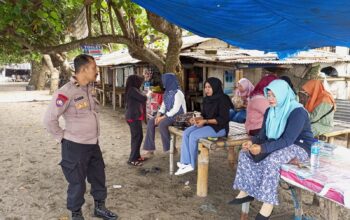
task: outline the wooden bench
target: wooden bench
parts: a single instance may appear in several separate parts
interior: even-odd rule
[[[237,156],[235,151],[235,147],[240,146],[250,138],[245,131],[244,124],[234,123],[236,122],[230,122],[230,130],[228,138],[220,138],[216,141],[211,141],[207,139],[200,139],[198,145],[199,154],[198,155],[198,162],[197,185],[197,196],[206,197],[208,192],[208,180],[209,158],[209,150],[212,150],[220,148],[228,148],[228,159],[231,165],[236,165]],[[170,125],[169,129],[171,136],[169,159],[169,172],[172,176],[174,172],[174,151],[176,143],[176,137],[178,136],[182,137],[184,131]]]
[[[336,110],[334,114],[334,128],[329,132],[322,135],[321,134],[321,138],[325,139],[327,143],[334,143],[334,141],[335,137],[343,135],[346,137],[347,143],[346,147],[350,148],[350,101],[346,100],[336,99]]]
[[[289,184],[295,208],[295,220],[303,220],[302,198],[303,192],[308,191],[314,193],[319,197],[325,198],[324,203],[323,216],[328,220],[339,220],[339,208],[342,206],[349,209],[350,207],[350,170],[345,168],[350,167],[350,149],[340,146],[335,146],[335,148],[332,155],[321,154],[320,159],[320,167],[313,173],[309,167],[301,168],[291,164],[286,164],[282,166],[281,173],[281,181]],[[242,206],[241,220],[248,220],[249,203],[244,203]]]

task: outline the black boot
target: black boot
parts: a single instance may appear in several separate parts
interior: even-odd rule
[[[72,211],[72,220],[84,220],[84,217],[83,217],[81,209],[80,209],[76,211]]]
[[[94,215],[97,217],[101,218],[105,220],[117,220],[118,218],[118,216],[112,212],[108,210],[105,206],[105,201],[96,201],[95,199],[95,204]]]

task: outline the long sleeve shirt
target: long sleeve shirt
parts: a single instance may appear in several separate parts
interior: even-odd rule
[[[174,103],[171,109],[167,112],[166,113],[166,108],[163,100],[159,112],[166,115],[168,117],[172,117],[176,115],[179,111],[182,106],[182,108],[184,113],[188,112],[187,111],[185,98],[183,93],[179,90],[178,90],[174,97]]]
[[[125,116],[127,120],[138,120],[144,113],[145,115],[144,108],[147,98],[148,97],[139,90],[139,89],[132,87],[131,87],[126,96],[126,100],[127,104],[126,109]]]
[[[314,136],[318,136],[328,132],[332,130],[333,126],[334,116],[334,109],[332,112],[328,112],[332,109],[333,106],[331,104],[327,103],[322,103],[316,107],[310,114],[310,118],[312,133],[313,131]],[[321,119],[320,118],[325,115],[327,115]]]
[[[248,104],[246,109],[247,113],[247,115],[245,125],[246,131],[248,132],[252,130],[256,130],[261,128],[263,123],[264,115],[269,106],[269,102],[268,101],[264,96],[259,94],[254,96],[249,99]]]
[[[46,112],[43,120],[44,126],[49,133],[59,142],[64,138],[71,141],[82,144],[96,144],[100,133],[99,118],[98,119],[99,103],[96,97],[95,87],[89,85],[80,87],[72,77],[71,81],[66,84],[56,92],[55,92]],[[65,127],[63,128],[59,123],[59,119],[62,115],[65,121]]]
[[[271,153],[275,151],[292,145],[293,144],[300,146],[304,149],[310,154],[310,148],[313,141],[313,136],[307,111],[301,107],[293,110],[289,115],[285,129],[281,136],[277,140],[273,139],[269,139],[266,135],[266,121],[269,111],[267,110],[264,116],[263,124],[258,136],[252,137],[252,143],[261,145],[262,153]]]

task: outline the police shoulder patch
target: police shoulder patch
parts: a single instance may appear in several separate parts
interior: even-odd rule
[[[56,100],[56,105],[57,107],[61,107],[65,104],[68,99],[65,95],[61,94],[58,94],[58,96]]]

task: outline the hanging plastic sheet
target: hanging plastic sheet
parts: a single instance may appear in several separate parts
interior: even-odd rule
[[[331,1],[325,0],[311,0],[309,1],[301,0],[290,1],[280,0],[179,0],[132,0],[136,3],[150,11],[163,17],[169,21],[203,37],[211,37],[218,38],[230,44],[247,49],[255,49],[270,52],[277,52],[282,58],[301,50],[326,46],[345,46],[350,47],[350,0],[344,0]]]

